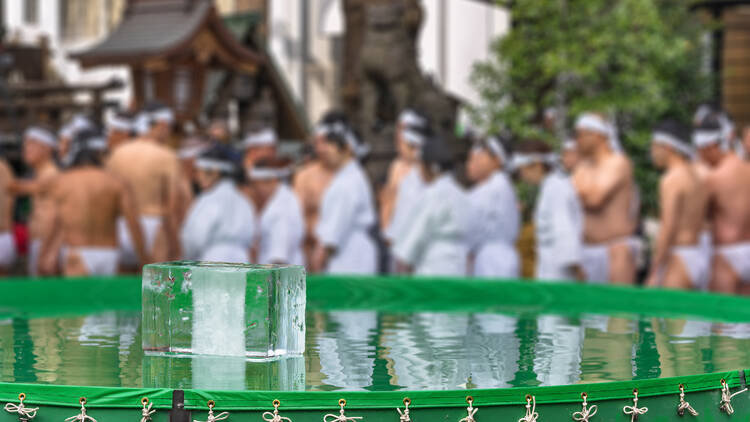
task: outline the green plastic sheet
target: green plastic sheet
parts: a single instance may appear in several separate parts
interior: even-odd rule
[[[521,281],[478,280],[437,278],[373,277],[337,277],[308,275],[308,308],[315,310],[365,309],[392,312],[533,312],[563,314],[595,313],[636,315],[658,317],[689,317],[728,322],[750,321],[750,299],[713,294],[610,286],[594,286],[571,283],[544,284]],[[586,392],[591,403],[616,400],[625,403],[632,398],[633,389],[637,388],[642,399],[665,395],[671,403],[677,399],[678,385],[683,383],[688,394],[708,391],[707,403],[716,398],[723,378],[734,388],[745,384],[739,371],[696,375],[686,377],[520,389],[462,390],[404,392],[260,392],[185,390],[185,404],[188,409],[206,410],[206,401],[213,399],[222,410],[267,411],[275,398],[281,400],[286,410],[338,410],[338,398],[347,398],[347,409],[396,409],[405,397],[412,399],[412,408],[454,408],[457,412],[466,407],[465,396],[474,396],[474,406],[523,406],[526,394],[535,395],[538,404],[579,404],[581,392]],[[6,316],[27,316],[81,315],[107,310],[136,310],[140,308],[140,277],[135,277],[81,279],[8,279],[0,283],[0,314]],[[28,404],[70,407],[79,407],[78,397],[86,397],[91,408],[139,408],[141,397],[148,397],[159,410],[171,407],[172,390],[166,389],[140,389],[0,383],[0,402],[15,402],[19,393],[26,393]]]

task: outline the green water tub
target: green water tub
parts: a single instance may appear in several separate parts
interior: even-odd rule
[[[691,419],[704,421],[747,420],[750,416],[750,393],[741,393],[731,398],[732,416],[721,408],[723,384],[733,394],[744,388],[746,381],[743,365],[726,371],[627,381],[580,383],[562,386],[443,390],[411,391],[224,391],[159,388],[123,388],[7,382],[0,383],[0,403],[18,404],[19,393],[24,395],[26,407],[39,408],[33,421],[59,421],[80,415],[80,399],[85,398],[86,415],[98,421],[141,421],[144,397],[153,407],[152,421],[207,421],[208,402],[215,403],[214,413],[229,412],[228,421],[249,421],[270,420],[274,401],[278,400],[280,415],[295,422],[335,420],[345,399],[345,417],[361,417],[363,421],[397,421],[401,416],[396,409],[403,409],[405,399],[410,402],[410,419],[416,421],[459,421],[467,417],[467,399],[471,397],[475,421],[517,421],[525,416],[527,399],[533,397],[540,422],[574,420],[574,413],[581,411],[582,394],[586,394],[589,407],[596,404],[598,413],[588,419],[576,420],[627,421],[633,418],[624,412],[624,407],[633,405],[634,390],[638,393],[638,408],[649,408],[637,420],[648,421],[672,421]],[[430,279],[308,276],[308,309],[319,311],[440,312],[451,313],[536,312],[562,315],[577,314],[639,315],[644,318],[692,318],[731,323],[750,322],[750,299],[698,293],[635,289],[622,287],[456,279]],[[141,281],[136,276],[110,279],[10,279],[0,282],[0,318],[50,318],[110,311],[136,312],[140,309]],[[700,415],[677,414],[681,384],[686,394],[685,398]],[[0,422],[18,420],[17,413],[0,412]],[[8,347],[1,353],[23,353]]]

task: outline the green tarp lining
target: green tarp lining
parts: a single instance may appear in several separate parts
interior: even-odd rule
[[[529,282],[426,278],[309,276],[307,286],[308,308],[314,310],[368,309],[389,312],[545,312],[561,314],[593,313],[642,315],[653,317],[689,317],[732,322],[750,321],[750,301],[744,298],[701,293],[573,284],[546,284]],[[641,397],[660,395],[674,396],[682,382],[688,392],[719,389],[722,377],[733,387],[741,384],[738,371],[673,378],[519,389],[461,390],[407,392],[233,392],[186,390],[186,408],[204,409],[208,399],[215,400],[224,409],[268,410],[271,400],[280,399],[287,409],[336,409],[339,398],[345,397],[348,402],[347,408],[396,408],[407,395],[413,400],[413,407],[465,407],[464,397],[472,395],[477,406],[523,404],[526,393],[535,395],[538,403],[579,403],[581,392],[587,392],[591,401],[631,398],[633,387],[638,387]],[[0,314],[28,316],[78,315],[110,310],[137,310],[140,306],[140,280],[137,276],[105,279],[9,279],[0,283]],[[27,395],[26,403],[78,407],[77,397],[87,396],[89,407],[140,407],[140,398],[147,397],[159,408],[171,408],[171,390],[65,386],[0,383],[0,402],[15,401],[21,391]]]

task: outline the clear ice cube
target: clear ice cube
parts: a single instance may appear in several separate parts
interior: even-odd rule
[[[142,282],[143,348],[146,352],[173,354],[232,356],[242,356],[256,358],[270,358],[282,356],[300,356],[304,351],[305,321],[305,272],[302,266],[270,265],[250,265],[182,261],[178,262],[151,264],[144,267]]]

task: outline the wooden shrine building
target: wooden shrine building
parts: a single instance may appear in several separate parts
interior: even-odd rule
[[[303,139],[307,132],[307,124],[283,86],[283,81],[264,49],[245,43],[230,31],[211,0],[129,0],[120,24],[106,39],[89,49],[72,55],[85,68],[107,65],[127,65],[131,70],[134,106],[139,107],[152,100],[158,100],[172,106],[179,122],[196,121],[226,111],[228,101],[236,101],[241,130],[263,125],[273,125],[283,139]],[[222,97],[224,107],[216,107],[217,93],[233,93]]]

